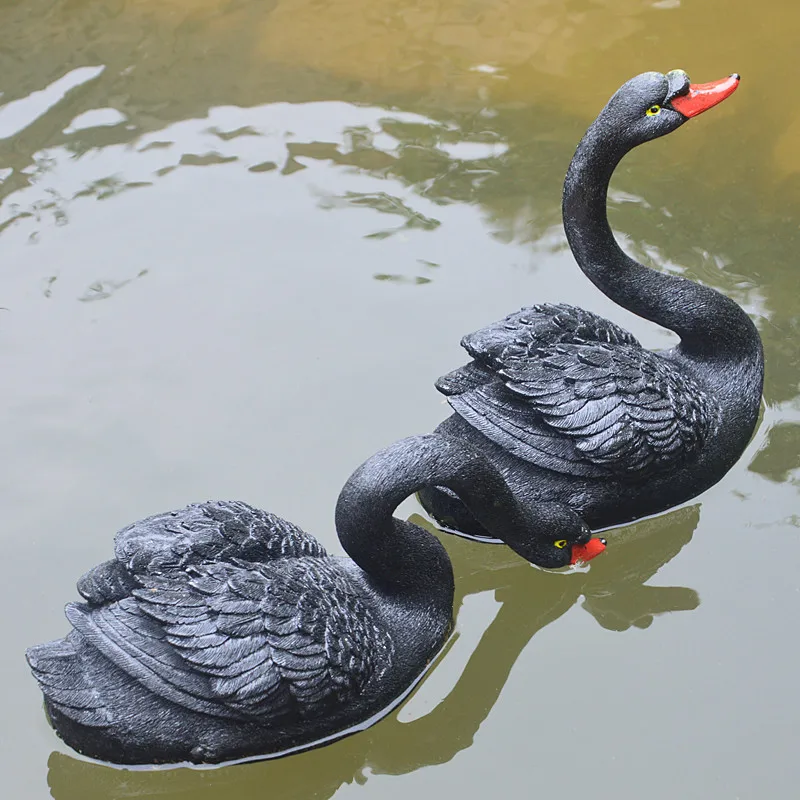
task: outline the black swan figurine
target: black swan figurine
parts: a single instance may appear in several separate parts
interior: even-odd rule
[[[483,526],[533,563],[554,568],[594,557],[605,548],[575,513],[555,503],[519,509],[499,474],[483,456],[462,444],[431,434],[403,439],[368,459],[346,482],[336,506],[336,530],[351,559],[330,557],[315,539],[287,521],[239,502],[205,503],[142,520],[118,532],[114,559],[100,565],[82,577],[77,587],[87,602],[68,604],[65,614],[74,628],[66,638],[30,648],[26,654],[55,730],[72,748],[86,755],[120,764],[220,761],[303,750],[369,726],[404,697],[443,645],[452,624],[454,581],[450,559],[437,539],[419,527],[391,516],[399,503],[426,484],[444,485],[458,494]]]
[[[739,86],[738,74],[709,84],[691,85],[685,72],[676,69],[665,75],[649,71],[628,81],[614,95],[581,139],[567,172],[563,195],[563,221],[569,245],[580,268],[602,292],[626,309],[679,334],[680,344],[661,353],[645,350],[631,333],[590,312],[564,304],[544,304],[526,308],[461,340],[472,361],[436,381],[455,412],[436,429],[441,435],[465,441],[486,455],[502,473],[520,505],[549,501],[567,504],[595,529],[659,512],[695,496],[720,480],[739,458],[755,430],[762,392],[764,364],[761,340],[754,324],[735,302],[707,286],[647,268],[626,255],[616,243],[606,217],[607,190],[612,173],[625,154],[638,145],[671,132],[729,96]],[[452,532],[490,539],[488,533],[449,491],[433,487],[419,493],[425,509]]]

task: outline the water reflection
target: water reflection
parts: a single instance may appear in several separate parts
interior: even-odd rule
[[[644,585],[691,540],[699,518],[699,505],[693,505],[610,533],[609,558],[598,559],[587,572],[565,575],[535,570],[504,547],[492,547],[445,536],[456,574],[456,608],[471,594],[493,591],[500,606],[451,691],[428,713],[409,722],[399,721],[414,699],[369,730],[316,750],[283,759],[208,770],[133,771],[114,769],[55,752],[49,758],[48,782],[54,800],[104,800],[136,796],[208,798],[222,796],[245,798],[269,796],[285,798],[330,798],[343,783],[367,781],[369,774],[401,775],[429,765],[445,763],[472,744],[476,733],[493,708],[521,651],[536,633],[562,616],[583,596],[583,606],[604,628],[615,631],[648,627],[658,614],[692,610],[700,604],[697,593],[689,588]],[[415,515],[411,520],[432,529],[429,523]]]
[[[791,482],[800,487],[800,480],[792,476],[793,472],[800,469],[800,423],[787,421],[774,425],[767,433],[766,442],[753,459],[750,465],[750,470],[767,478],[777,483]]]
[[[337,102],[274,103],[248,108],[225,106],[194,109],[205,115],[146,132],[133,120],[134,112],[107,107],[90,109],[69,91],[32,123],[10,103],[0,109],[11,125],[26,125],[0,148],[0,232],[16,226],[33,243],[69,221],[74,203],[110,199],[133,189],[146,189],[183,168],[247,169],[255,180],[286,180],[320,162],[339,168],[345,191],[319,191],[320,208],[339,211],[365,207],[398,220],[398,224],[377,225],[363,235],[376,239],[436,232],[443,224],[440,209],[456,202],[479,205],[493,236],[501,242],[526,243],[542,253],[566,248],[560,222],[560,193],[565,169],[583,127],[581,120],[537,97],[522,107],[429,108],[412,101],[402,111]],[[755,206],[751,194],[726,191],[719,181],[738,169],[759,170],[758,157],[729,131],[730,117],[696,123],[709,147],[723,154],[726,175],[706,153],[686,151],[687,131],[632,154],[615,176],[609,216],[631,252],[645,262],[715,286],[745,306],[759,320],[774,368],[768,370],[765,396],[773,403],[796,397],[798,356],[791,344],[800,324],[788,281],[799,237],[794,217],[785,210],[798,207],[793,184],[766,191]],[[427,283],[433,276],[414,274],[382,278]],[[748,219],[747,240],[736,237],[736,220]],[[105,79],[94,70],[87,82]],[[697,201],[686,204],[687,186]],[[595,111],[606,97],[595,97]]]

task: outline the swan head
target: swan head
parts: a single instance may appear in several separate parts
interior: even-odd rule
[[[626,150],[674,131],[691,118],[713,107],[732,94],[738,86],[740,77],[737,73],[720,80],[704,84],[691,84],[688,75],[682,70],[673,70],[665,74],[654,72],[645,72],[627,81],[612,97],[600,114],[594,124],[597,134],[610,139]]]
[[[517,534],[505,538],[505,542],[516,552],[524,558],[537,566],[548,569],[555,569],[582,562],[587,562],[604,551],[606,546],[605,540],[600,538],[592,538],[591,531],[584,521],[568,507],[559,503],[539,503],[531,506],[531,518],[529,526],[521,525]],[[521,513],[525,515],[525,510],[520,508]]]

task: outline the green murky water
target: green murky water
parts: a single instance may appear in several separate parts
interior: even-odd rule
[[[800,113],[794,101],[800,11],[789,0],[734,9],[722,0],[508,0],[338,0],[27,0],[0,0],[0,301],[2,391],[3,624],[0,770],[10,798],[311,798],[478,797],[757,798],[792,796],[800,779],[796,624],[800,560],[797,248],[800,199]],[[577,139],[613,90],[636,72],[677,67],[703,82],[739,70],[744,82],[734,98],[672,136],[632,153],[615,176],[611,220],[628,249],[650,263],[710,283],[744,304],[760,326],[768,358],[763,423],[739,464],[722,482],[686,508],[620,529],[588,572],[564,576],[534,571],[508,551],[447,538],[459,585],[457,634],[435,670],[401,709],[365,733],[290,759],[212,770],[120,771],[79,760],[49,730],[21,654],[26,646],[67,632],[61,610],[84,569],[110,556],[113,532],[130,520],[204,498],[242,498],[301,523],[336,552],[332,508],[343,480],[367,455],[398,437],[431,429],[448,413],[431,382],[463,360],[459,336],[529,302],[568,301],[608,315],[656,348],[670,335],[618,309],[583,279],[566,249],[559,218],[560,184]]]

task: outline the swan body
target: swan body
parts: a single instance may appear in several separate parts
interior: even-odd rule
[[[455,490],[486,528],[503,537],[524,556],[555,567],[580,556],[586,561],[604,548],[577,516],[546,504],[535,512],[518,510],[497,470],[472,449],[433,434],[405,439],[373,456],[352,475],[341,492],[336,511],[337,533],[351,558],[331,557],[312,536],[283,519],[240,502],[205,502],[137,522],[116,534],[115,557],[82,576],[77,586],[86,603],[69,603],[65,612],[73,630],[63,639],[29,648],[27,659],[43,693],[50,721],[66,743],[85,755],[120,764],[212,762],[294,752],[365,727],[399,701],[431,662],[449,634],[453,608],[453,571],[443,546],[425,530],[391,516],[400,501],[431,481]]]
[[[686,74],[678,70],[665,75],[647,72],[627,82],[613,96],[579,144],[564,181],[563,213],[566,236],[579,267],[601,291],[627,309],[676,332],[682,341],[673,350],[646,351],[631,333],[590,312],[564,304],[543,304],[524,309],[465,337],[461,343],[473,360],[439,379],[436,385],[456,412],[436,429],[442,435],[465,441],[485,454],[502,473],[520,504],[547,501],[567,504],[593,527],[604,527],[661,511],[699,494],[720,479],[739,458],[755,429],[763,386],[763,349],[755,325],[736,303],[715,290],[680,277],[661,274],[634,261],[619,248],[607,222],[606,202],[609,180],[620,159],[633,147],[668,133],[729,95],[738,86],[738,76],[699,86],[691,85]],[[487,533],[449,491],[432,487],[419,493],[424,506],[437,520],[461,533],[487,538]]]

